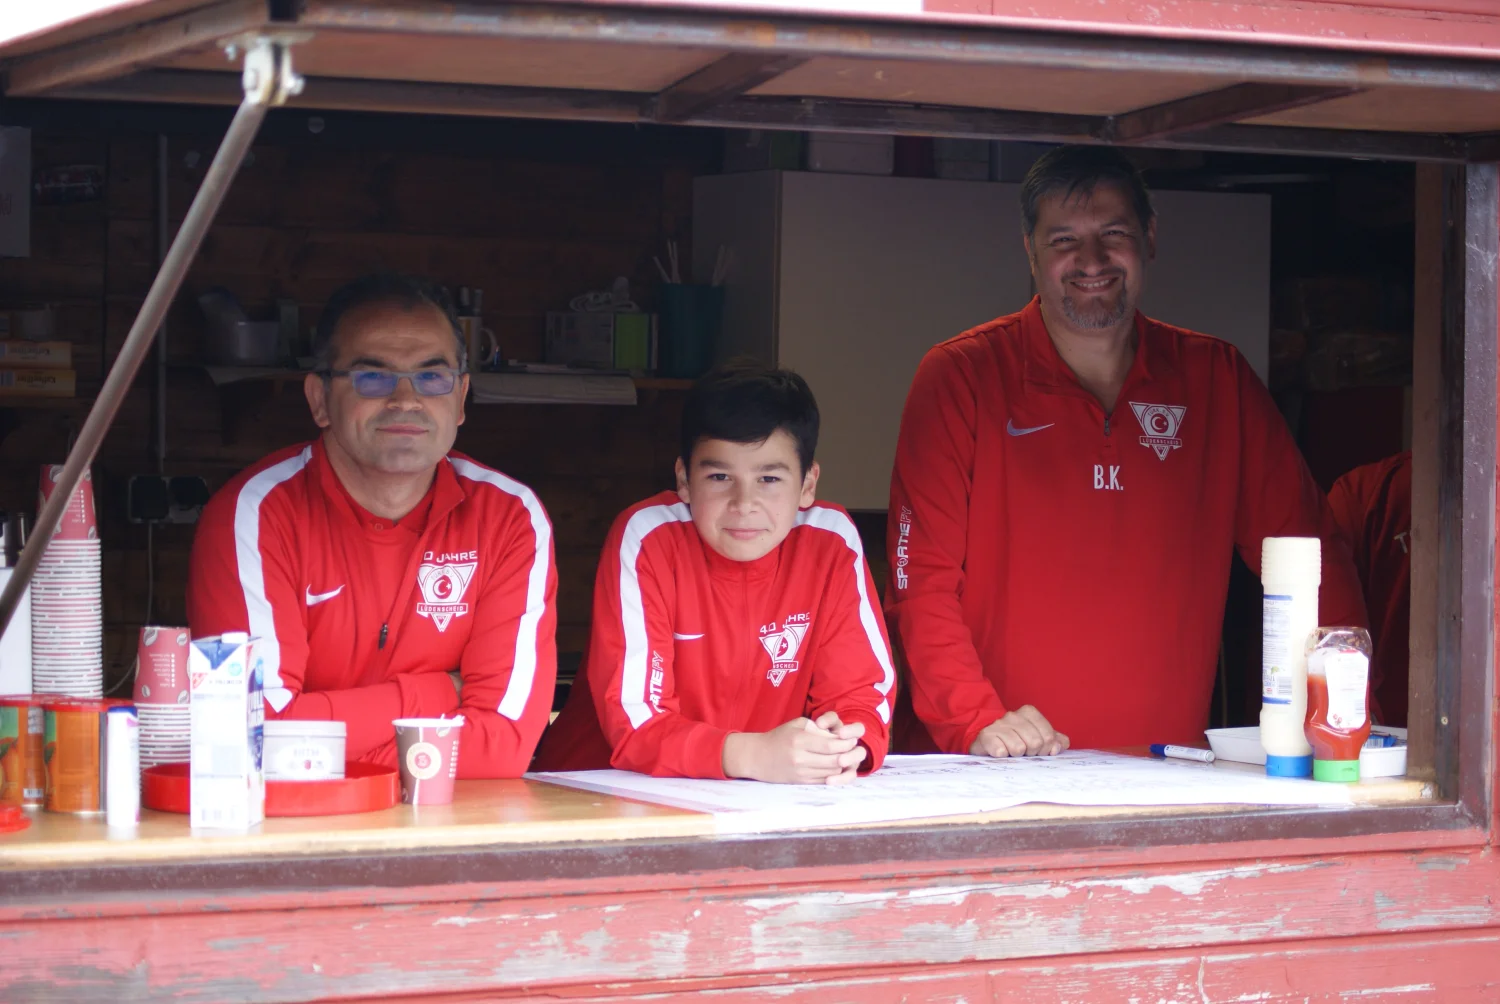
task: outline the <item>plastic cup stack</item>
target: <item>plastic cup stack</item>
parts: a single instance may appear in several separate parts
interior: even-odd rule
[[[101,550],[91,477],[85,472],[42,556],[31,585],[32,609],[33,689],[39,693],[98,699],[103,696]],[[63,466],[44,465],[41,474],[41,505],[51,496]]]
[[[190,761],[190,695],[187,666],[190,635],[187,627],[148,626],[141,628],[133,696],[140,723],[140,764],[142,769],[168,763],[185,763]]]

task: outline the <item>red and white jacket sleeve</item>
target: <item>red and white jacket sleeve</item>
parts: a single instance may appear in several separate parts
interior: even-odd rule
[[[488,553],[502,556],[491,568],[475,606],[473,630],[461,656],[462,700],[459,710],[467,720],[460,739],[459,779],[517,777],[526,770],[548,720],[556,678],[556,573],[551,526],[539,502],[525,487],[514,486],[521,493],[493,537]]]
[[[258,493],[253,484],[219,492],[206,507],[198,524],[191,559],[187,598],[189,628],[194,638],[240,631],[260,638],[267,717],[345,721],[347,757],[395,765],[392,719],[452,714],[458,704],[456,692],[446,673],[411,675],[373,685],[304,694],[303,689],[309,657],[305,599],[293,554],[296,545],[295,515],[287,511],[276,496]]]
[[[868,752],[859,772],[866,773],[879,769],[888,750],[891,712],[895,696],[895,674],[884,623],[877,610],[878,594],[853,522],[843,510],[819,506],[804,513],[804,519],[825,521],[825,526],[844,536],[846,546],[839,551],[835,572],[830,578],[820,609],[819,638],[814,656],[814,673],[808,693],[807,717],[814,720],[831,710],[837,712],[842,723],[862,723],[865,728],[862,744]]]
[[[612,529],[602,555],[595,586],[593,623],[586,669],[601,727],[612,748],[612,767],[659,776],[723,779],[723,745],[730,731],[688,718],[680,713],[673,669],[674,648],[672,614],[675,589],[670,550],[664,534],[651,534],[662,525],[687,519],[685,504],[650,506],[622,514]]]
[[[1259,576],[1262,540],[1269,536],[1321,537],[1322,563],[1319,624],[1367,627],[1369,622],[1360,581],[1349,546],[1339,528],[1326,497],[1313,478],[1283,418],[1266,388],[1237,351],[1234,355],[1241,406],[1241,469],[1240,504],[1236,515],[1235,542],[1242,559]]]
[[[892,571],[885,605],[905,661],[914,710],[942,752],[968,753],[978,733],[1007,713],[986,674],[961,608],[978,410],[977,391],[970,374],[951,350],[940,345],[927,353],[918,369],[903,411],[894,464],[888,527],[888,554]]]

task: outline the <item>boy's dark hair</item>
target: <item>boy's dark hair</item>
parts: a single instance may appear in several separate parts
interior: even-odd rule
[[[718,367],[696,381],[686,397],[681,420],[681,457],[685,467],[690,466],[693,448],[702,439],[716,439],[739,443],[762,443],[778,430],[785,430],[795,441],[803,475],[811,468],[818,438],[820,419],[816,401],[805,379],[790,370],[771,368],[747,359],[737,359]]]
[[[359,277],[338,288],[330,297],[319,319],[314,336],[312,351],[317,360],[317,370],[326,370],[332,366],[334,357],[333,336],[341,319],[352,310],[373,303],[394,303],[409,309],[425,304],[437,308],[448,322],[457,344],[458,367],[461,372],[467,368],[467,347],[450,297],[444,287],[423,278],[393,273],[375,273]]]
[[[1106,146],[1066,145],[1051,149],[1035,162],[1025,176],[1020,191],[1023,232],[1028,237],[1034,234],[1040,201],[1046,197],[1061,192],[1065,201],[1077,194],[1089,195],[1100,183],[1113,184],[1122,189],[1131,201],[1141,228],[1147,227],[1155,215],[1149,192],[1138,170],[1118,149]]]

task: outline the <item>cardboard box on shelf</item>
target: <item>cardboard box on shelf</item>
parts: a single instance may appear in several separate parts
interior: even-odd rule
[[[623,370],[643,373],[655,370],[657,363],[657,314],[599,311],[595,312],[548,312],[544,359],[547,363],[585,368]]]
[[[893,136],[829,133],[811,133],[808,138],[807,167],[813,171],[853,174],[888,175],[893,174],[895,159],[895,142]]]
[[[72,344],[64,341],[44,341],[40,342],[16,339],[0,339],[0,368],[19,369],[23,368],[68,369],[72,366]]]
[[[76,372],[71,369],[0,368],[0,396],[25,397],[53,397],[70,398],[76,396]]]
[[[992,170],[992,142],[984,140],[940,138],[934,140],[935,169],[936,177],[953,180],[990,181]]]
[[[802,170],[805,135],[800,132],[773,130],[746,130],[732,129],[723,131],[725,140],[723,167],[724,173],[733,173],[764,170]]]

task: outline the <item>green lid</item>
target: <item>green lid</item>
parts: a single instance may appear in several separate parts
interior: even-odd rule
[[[1314,758],[1313,763],[1313,778],[1318,781],[1346,783],[1360,781],[1359,760],[1321,760]]]

